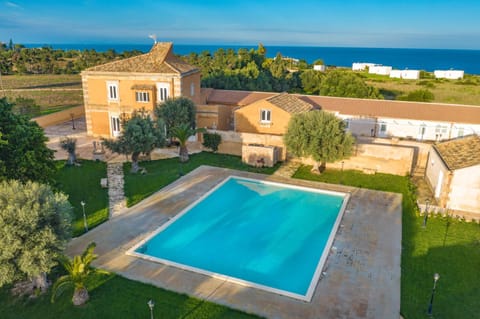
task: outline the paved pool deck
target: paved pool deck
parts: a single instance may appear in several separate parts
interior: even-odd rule
[[[336,185],[313,182],[211,167],[202,166],[164,188],[135,206],[124,210],[118,215],[84,235],[71,241],[67,250],[68,255],[80,254],[91,241],[97,242],[96,252],[99,256],[93,265],[117,273],[125,277],[196,297],[269,318],[359,318],[398,319],[400,315],[401,232],[401,195]],[[324,268],[324,274],[319,281],[311,302],[305,302],[219,279],[127,255],[126,251],[230,175],[246,177],[343,192],[349,192],[351,195]]]

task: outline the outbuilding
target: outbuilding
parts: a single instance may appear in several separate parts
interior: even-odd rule
[[[477,135],[471,135],[466,137],[439,143],[433,145],[430,151],[426,169],[426,178],[432,189],[437,202],[440,207],[455,210],[480,214],[480,137]]]

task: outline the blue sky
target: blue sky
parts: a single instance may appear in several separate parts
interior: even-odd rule
[[[234,1],[200,0],[152,1],[140,0],[118,1],[104,0],[64,1],[36,0],[24,1],[18,0],[0,1],[0,41],[8,42],[11,37],[15,43],[39,43],[43,44],[74,43],[150,43],[149,34],[156,34],[160,41],[167,40],[180,44],[255,44],[261,42],[266,45],[287,45],[377,47],[480,49],[480,0],[395,0],[323,0],[319,1],[303,0],[294,1],[250,0]]]

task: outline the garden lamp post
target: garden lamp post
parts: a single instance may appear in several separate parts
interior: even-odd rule
[[[437,273],[435,273],[434,276],[434,283],[431,296],[430,302],[428,308],[427,314],[430,316],[432,315],[432,311],[434,296],[435,294],[436,284],[440,277],[441,276]]]
[[[341,170],[343,173],[344,167],[344,161],[341,161]]]
[[[427,223],[428,215],[428,211],[430,200],[428,199],[426,199],[425,204],[425,210],[424,215],[423,226],[421,227],[425,228]]]
[[[150,309],[151,319],[154,319],[153,312],[154,305],[155,305],[153,300],[149,300],[147,304]]]
[[[73,130],[77,129],[75,127],[74,117],[74,113],[70,113],[72,124],[72,130]]]
[[[86,216],[85,211],[85,204],[87,204],[83,201],[81,201],[82,208],[83,212],[84,225],[86,232],[88,232],[88,228]]]

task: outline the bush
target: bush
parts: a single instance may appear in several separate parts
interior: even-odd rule
[[[416,90],[409,93],[405,97],[405,95],[399,97],[399,100],[410,101],[425,102],[429,102],[433,100],[434,99],[434,95],[431,91],[424,89],[420,89],[422,90]]]
[[[417,85],[424,86],[427,88],[434,88],[436,87],[432,81],[424,80],[422,80],[418,82]]]
[[[217,133],[204,133],[203,136],[204,141],[202,145],[205,147],[212,149],[213,152],[217,152],[218,150],[218,146],[220,145],[221,141],[221,135],[220,135]]]

